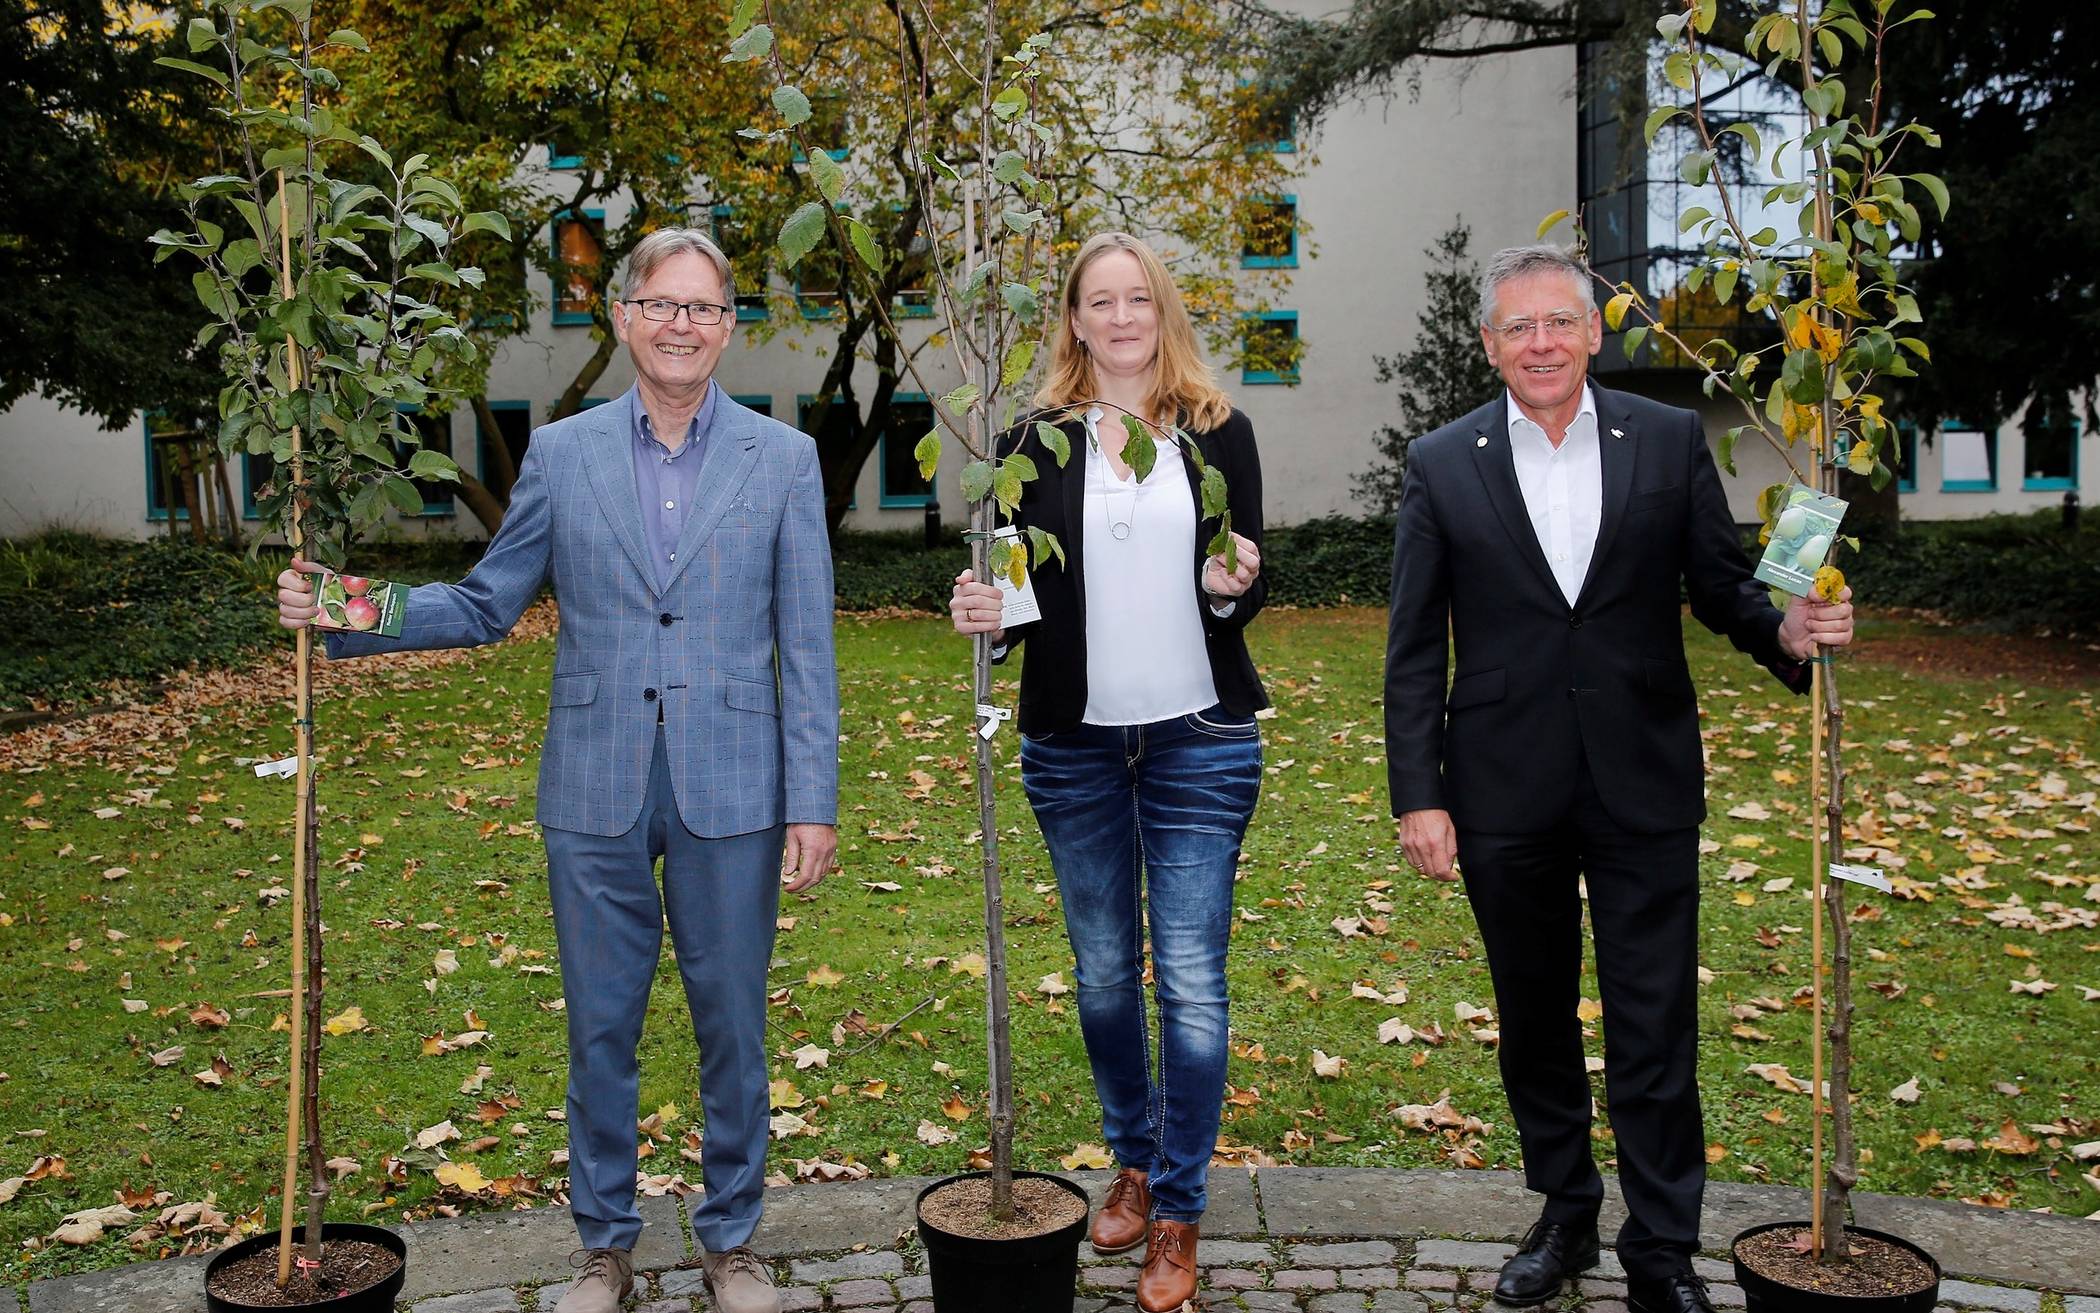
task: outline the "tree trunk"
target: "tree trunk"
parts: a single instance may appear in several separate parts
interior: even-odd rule
[[[321,1036],[325,1013],[322,929],[318,851],[320,835],[316,794],[310,789],[302,822],[309,834],[304,854],[305,869],[297,874],[308,890],[304,908],[306,923],[306,1021],[303,1050],[298,1058],[305,1070],[303,1122],[309,1175],[303,1255],[314,1263],[321,1257],[323,1221],[330,1188],[321,1131],[319,1101]],[[311,717],[311,699],[305,714]]]
[[[586,361],[558,400],[549,418],[550,422],[578,414],[590,389],[606,371],[618,343],[609,325],[601,325],[603,332],[592,355]]]
[[[990,1069],[988,1108],[991,1132],[992,1216],[1003,1221],[1012,1215],[1012,1158],[1015,1123],[1012,1090],[1012,1069],[1003,903],[995,798],[995,764],[990,740],[979,733],[974,744],[985,908],[987,1014]],[[988,496],[971,506],[972,566],[976,578],[988,579],[987,557],[995,505]],[[991,643],[988,635],[978,635],[973,644],[973,695],[977,706],[991,705]]]
[[[1858,1178],[1857,1153],[1850,1108],[1852,1060],[1851,1023],[1854,1010],[1851,981],[1851,947],[1845,881],[1826,880],[1824,906],[1830,938],[1831,964],[1827,1017],[1830,1070],[1831,1159],[1821,1183],[1825,1232],[1822,1262],[1841,1261],[1850,1255],[1846,1234],[1848,1197]],[[1841,861],[1844,854],[1844,783],[1842,745],[1843,711],[1829,649],[1824,647],[1821,686],[1825,722],[1826,794],[1824,807],[1829,861]]]
[[[499,501],[492,491],[478,479],[462,470],[458,486],[458,496],[483,527],[488,537],[492,539],[501,527],[507,511],[506,501]],[[499,434],[495,445],[503,445]]]
[[[488,467],[481,471],[488,491],[500,509],[506,509],[518,472],[496,414],[487,397],[484,393],[473,398],[472,403],[479,433],[487,437],[478,445],[488,453]]]

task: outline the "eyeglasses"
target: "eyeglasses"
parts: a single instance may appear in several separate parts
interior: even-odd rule
[[[657,322],[674,322],[682,309],[694,326],[713,326],[722,322],[725,316],[731,312],[731,307],[705,302],[684,303],[665,299],[625,299],[622,304],[641,307],[640,312],[645,319]]]
[[[1550,338],[1563,340],[1575,337],[1585,326],[1584,319],[1570,312],[1559,312],[1543,319],[1518,319],[1499,325],[1491,326],[1491,330],[1507,343],[1518,344],[1528,340],[1536,329],[1543,327]]]

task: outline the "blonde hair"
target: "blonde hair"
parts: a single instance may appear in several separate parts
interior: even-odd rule
[[[1143,271],[1158,316],[1158,342],[1153,385],[1146,404],[1156,422],[1181,424],[1198,431],[1213,431],[1228,419],[1232,405],[1215,381],[1215,373],[1202,356],[1193,324],[1180,292],[1162,261],[1146,243],[1128,234],[1113,231],[1094,234],[1082,245],[1065,278],[1059,312],[1046,331],[1050,356],[1043,384],[1033,400],[1044,409],[1069,406],[1098,396],[1097,380],[1090,356],[1072,329],[1072,317],[1078,306],[1082,277],[1093,262],[1115,250],[1133,254]]]

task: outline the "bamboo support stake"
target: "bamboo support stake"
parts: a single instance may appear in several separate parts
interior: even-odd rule
[[[1812,1252],[1820,1258],[1824,1248],[1824,1123],[1825,1119],[1823,1001],[1824,921],[1826,868],[1821,825],[1811,824],[1812,959],[1812,1127],[1811,1230]],[[1811,797],[1821,798],[1823,791],[1822,744],[1824,729],[1823,683],[1826,667],[1820,659],[1812,667],[1812,766]]]
[[[293,971],[290,1044],[291,1072],[288,1084],[285,1160],[279,1240],[277,1285],[281,1288],[289,1283],[293,1263],[292,1236],[305,1073],[307,970],[306,868],[312,788],[311,659],[312,627],[300,626],[295,637],[296,700],[295,721],[297,767],[292,872]],[[305,544],[302,511],[303,449],[301,428],[294,423],[291,438],[291,477],[293,489],[288,536],[294,558],[299,557]],[[288,190],[280,169],[281,286],[286,300],[293,296]],[[287,385],[295,392],[301,384],[302,358],[296,342],[287,339]]]

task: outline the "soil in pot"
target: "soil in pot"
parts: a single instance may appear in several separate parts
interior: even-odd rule
[[[1734,1251],[1745,1267],[1757,1274],[1794,1290],[1839,1296],[1864,1297],[1897,1297],[1919,1293],[1935,1286],[1939,1279],[1931,1264],[1909,1250],[1871,1236],[1848,1232],[1850,1258],[1842,1263],[1820,1264],[1806,1248],[1807,1227],[1789,1228],[1783,1227],[1756,1232],[1739,1240]]]
[[[259,1249],[213,1272],[207,1288],[212,1296],[230,1303],[254,1307],[295,1307],[319,1304],[353,1295],[385,1281],[402,1265],[399,1255],[381,1245],[361,1240],[323,1238],[321,1266],[317,1276],[295,1269],[291,1279],[282,1289],[277,1284],[278,1254],[274,1245]]]
[[[938,1188],[926,1196],[919,1209],[920,1217],[928,1224],[948,1234],[986,1240],[1008,1240],[1053,1233],[1083,1218],[1087,1212],[1087,1201],[1049,1179],[1018,1177],[1013,1181],[1013,1217],[1005,1222],[995,1222],[990,1215],[991,1187],[989,1177],[965,1177]]]

